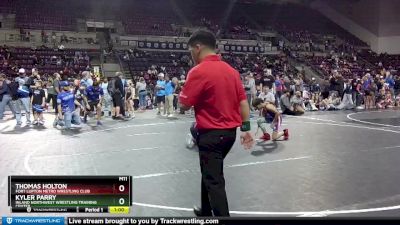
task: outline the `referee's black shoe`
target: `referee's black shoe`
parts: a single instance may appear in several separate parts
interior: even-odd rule
[[[211,211],[207,212],[203,212],[203,211],[200,207],[194,206],[193,210],[194,214],[198,217],[212,217],[212,215]]]

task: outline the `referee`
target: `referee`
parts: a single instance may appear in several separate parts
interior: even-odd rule
[[[249,111],[249,107],[243,85],[240,79],[239,73],[229,65],[221,60],[220,56],[215,53],[216,39],[214,35],[208,31],[199,30],[192,34],[188,42],[189,50],[191,53],[193,60],[197,65],[189,71],[185,85],[179,97],[180,105],[183,110],[187,110],[194,106],[198,135],[196,140],[199,150],[200,166],[202,175],[201,184],[201,208],[194,207],[194,213],[198,216],[229,216],[229,211],[227,198],[225,188],[225,181],[223,171],[223,161],[226,156],[235,142],[237,127],[241,127],[241,142],[245,149],[249,149],[254,145],[254,140],[250,132]]]

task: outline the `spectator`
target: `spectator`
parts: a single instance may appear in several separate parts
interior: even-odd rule
[[[184,84],[186,80],[186,79],[185,75],[181,75],[180,78],[179,84],[180,82],[183,86]]]
[[[139,107],[141,110],[145,110],[146,108],[146,101],[145,101],[147,94],[147,86],[144,78],[142,77],[140,77],[139,80],[140,81],[136,83],[136,88],[138,92],[139,98]]]
[[[123,57],[124,62],[125,61],[129,61],[130,59],[128,52],[127,51]]]
[[[42,87],[42,82],[40,81],[36,81],[34,88],[32,89],[32,93],[31,102],[34,120],[33,123],[33,125],[39,125],[37,124],[44,125],[43,111],[45,106],[45,93]]]
[[[396,107],[400,107],[400,95],[397,95],[395,99],[395,105]]]
[[[56,33],[54,32],[52,32],[52,42],[54,45],[54,47],[57,42],[56,38],[57,39]]]
[[[353,109],[354,107],[354,103],[352,97],[352,92],[353,94],[352,88],[352,84],[350,79],[345,83],[344,92],[343,98],[341,104],[336,108],[339,109]]]
[[[303,90],[303,85],[304,83],[301,77],[299,76],[298,76],[294,79],[295,87],[295,88],[296,93],[297,91],[302,92]]]
[[[384,77],[378,74],[376,74],[376,76],[374,80],[373,80],[377,86],[377,90],[381,90],[384,86],[385,82],[383,79]],[[372,84],[372,79],[371,82]]]
[[[290,85],[291,87],[291,82],[288,76],[286,74],[283,78],[284,88],[284,90],[289,90],[291,89]]]
[[[336,108],[340,103],[340,98],[338,97],[336,92],[332,92],[329,97],[322,100],[320,104],[320,109],[325,110],[336,110]]]
[[[121,79],[122,73],[120,72],[116,72],[115,77],[109,82],[108,87],[108,91],[112,97],[113,105],[114,110],[113,111],[114,113],[112,117],[114,119],[123,119],[122,115],[121,114],[121,108],[123,108],[123,103],[124,103],[123,99],[124,93],[124,89],[123,84]]]
[[[56,61],[56,65],[59,66],[60,66],[64,63],[63,62],[61,58],[62,57],[58,57]]]
[[[135,117],[134,110],[134,103],[135,95],[136,91],[134,86],[131,80],[130,79],[127,83],[127,85],[125,88],[125,99],[126,111],[128,112],[126,116],[129,117],[133,118]]]
[[[337,80],[336,75],[332,75],[329,79],[330,84],[330,88],[329,89],[330,93],[329,94],[333,93],[331,92],[336,92],[337,90],[338,84]]]
[[[65,43],[63,42],[67,43],[68,41],[67,36],[63,33],[61,36],[60,43]]]
[[[377,99],[377,104],[376,104],[378,109],[385,109],[392,108],[394,105],[394,103],[392,99],[391,93],[389,89],[385,90],[386,89],[382,89],[381,88],[380,93]]]
[[[83,80],[79,81],[87,87],[89,87],[93,85],[93,81],[91,77],[91,75],[89,71],[86,71],[82,72],[82,79]]]
[[[61,91],[58,95],[57,97],[58,111],[58,118],[60,122],[59,124],[65,126],[66,131],[67,130],[71,129],[71,124],[80,125],[80,117],[78,113],[75,109],[75,105],[82,107],[78,101],[76,101],[75,97],[71,90],[71,86],[68,81],[64,81],[60,82]]]
[[[168,75],[165,78],[165,106],[163,107],[167,108],[164,110],[167,114],[168,117],[173,117],[173,95],[175,87],[176,84],[171,81]]]
[[[356,105],[357,107],[361,106],[363,92],[362,94],[362,83],[360,79],[357,79],[356,94]]]
[[[274,81],[275,83],[275,79],[272,75],[272,71],[271,69],[267,69],[262,79],[262,86],[265,87],[263,86],[268,86],[270,90],[271,89],[273,88]]]
[[[55,111],[56,117],[53,123],[53,127],[56,127],[57,125],[58,105],[57,101],[57,97],[61,92],[60,81],[61,83],[61,75],[58,73],[53,74],[54,78],[52,85],[54,90],[54,93],[52,89],[50,92],[51,94],[52,92],[51,98],[53,106],[54,109],[55,107]]]
[[[42,30],[41,33],[41,38],[43,43],[44,43],[48,42],[46,40],[46,34],[44,30]]]
[[[26,124],[29,125],[31,124],[30,115],[30,86],[28,82],[29,78],[27,77],[26,76],[25,69],[21,68],[20,70],[19,68],[18,74],[19,76],[14,80],[19,84],[18,93],[18,101],[13,102],[15,103],[14,107],[16,114],[17,125],[19,126],[22,125],[21,116],[21,107],[23,107],[25,111],[26,115]]]
[[[74,82],[73,92],[75,97],[75,100],[80,103],[79,104],[75,104],[76,110],[81,116],[81,114],[84,115],[88,112],[86,112],[87,108],[87,100],[85,94],[86,88],[87,87],[83,85],[85,84],[81,84],[79,79],[75,79]]]
[[[371,85],[372,79],[371,81],[368,75],[364,76],[362,82],[364,95],[364,99],[365,109],[370,109],[372,108],[374,104],[373,99],[373,94],[371,92],[370,87],[371,89]]]
[[[266,87],[263,87],[263,91],[258,95],[258,99],[259,98],[263,100],[263,102],[268,102],[274,104],[276,103],[275,97],[274,94],[273,94],[271,89],[268,86],[264,86]]]
[[[158,76],[158,78],[156,86],[156,98],[157,106],[158,110],[157,115],[161,115],[161,107],[162,105],[164,109],[162,116],[165,116],[166,115],[165,98],[165,85],[164,74],[162,73],[161,72]]]
[[[173,105],[175,111],[179,110],[178,109],[178,98],[182,88],[182,86],[177,77],[174,77],[172,80],[175,84],[174,96]]]
[[[252,99],[254,98],[256,90],[255,81],[252,73],[249,73],[245,78],[245,82],[244,86],[246,93],[247,99],[251,110],[253,111],[254,109],[252,107]]]
[[[104,77],[101,84],[101,87],[103,91],[104,96],[103,103],[104,101],[103,108],[104,115],[105,117],[109,117],[111,116],[112,98],[109,92],[108,91],[108,87],[109,83],[107,77]]]
[[[387,84],[392,97],[395,97],[394,87],[395,85],[395,80],[393,79],[393,75],[388,71],[387,73],[386,71],[386,76],[385,83]]]
[[[304,103],[301,92],[300,91],[296,91],[294,96],[292,97],[290,101],[292,105],[294,111],[296,115],[300,115],[304,114],[305,110]]]
[[[310,84],[310,90],[311,98],[310,100],[315,103],[318,103],[319,102],[319,98],[321,94],[321,89],[319,84],[317,83],[315,78],[313,77],[312,76],[312,80]]]
[[[14,108],[12,107],[11,100],[12,102],[11,92],[9,87],[10,81],[5,78],[7,77],[3,74],[0,74],[0,120],[1,122],[4,118],[4,115],[5,107],[8,105],[12,111],[15,116]]]
[[[282,112],[282,114],[292,115],[296,115],[295,110],[294,112],[294,107],[291,105],[290,100],[290,95],[291,95],[289,90],[285,90],[282,96],[281,95],[280,104]]]
[[[371,104],[372,108],[375,108],[376,100],[376,96],[379,90],[383,88],[383,84],[380,89],[378,87],[374,80],[371,80],[370,87],[369,85],[370,97],[370,106]]]
[[[96,112],[97,126],[102,125],[101,121],[101,117],[103,97],[104,95],[103,90],[100,86],[98,81],[95,81],[92,86],[88,86],[84,92],[85,96],[84,101],[85,99],[85,104],[86,108],[83,122],[86,123],[87,121],[87,117],[89,112]],[[86,86],[83,82],[82,84]]]
[[[277,75],[274,83],[275,91],[275,98],[276,102],[274,104],[278,106],[280,104],[279,101],[285,88],[283,79],[281,79],[279,75]]]
[[[313,111],[317,111],[319,109],[316,106],[315,102],[310,98],[312,97],[311,93],[306,90],[304,90],[303,93],[303,97],[304,105],[307,110]]]
[[[27,33],[26,31],[25,39],[28,43],[29,42],[31,37],[31,34],[29,30]]]
[[[339,97],[343,96],[344,84],[345,83],[343,77],[344,76],[338,75],[336,79],[337,79],[336,82],[336,86],[335,91],[337,91]]]
[[[353,104],[354,102],[356,107],[357,105],[356,101],[357,99],[357,88],[358,82],[356,78],[353,78],[351,81],[352,97]]]
[[[395,79],[394,90],[395,93],[394,94],[395,97],[399,95],[400,93],[400,75],[397,75]]]

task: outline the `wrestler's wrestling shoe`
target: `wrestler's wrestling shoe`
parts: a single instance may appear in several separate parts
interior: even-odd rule
[[[284,134],[284,140],[288,140],[289,138],[289,133],[288,129],[285,129],[283,130]]]
[[[261,138],[260,136],[260,140],[264,141],[268,141],[272,138],[271,137],[268,133],[264,133],[264,134]]]

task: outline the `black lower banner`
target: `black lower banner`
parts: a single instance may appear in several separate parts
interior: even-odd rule
[[[333,218],[329,219],[325,218],[298,218],[294,219],[264,218],[239,218],[235,217],[231,218],[185,218],[177,217],[173,218],[169,217],[144,217],[140,218],[136,217],[67,217],[67,225],[80,225],[84,224],[99,225],[165,225],[169,224],[202,225],[214,224],[223,225],[281,225],[308,224],[322,225],[327,224],[331,225],[346,224],[360,224],[364,225],[371,224],[377,225],[390,224],[400,224],[400,220],[383,219],[379,220],[374,218],[368,219]]]

